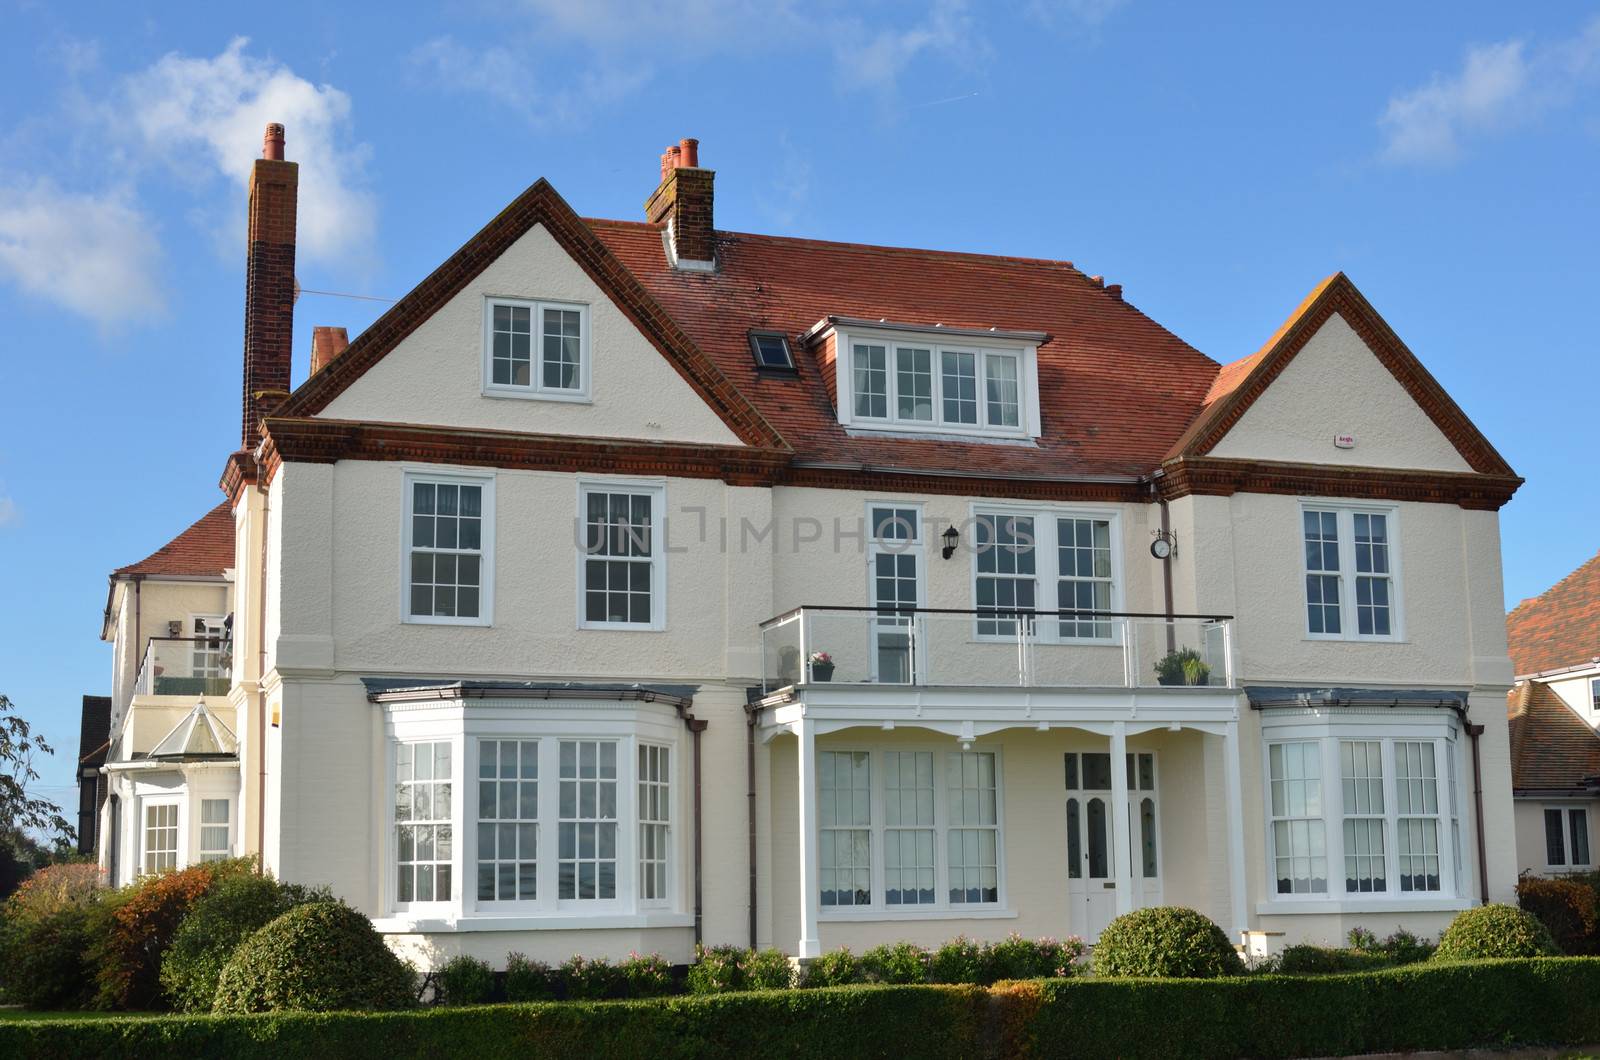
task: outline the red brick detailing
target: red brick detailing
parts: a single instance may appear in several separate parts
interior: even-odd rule
[[[236,507],[247,488],[255,483],[257,475],[254,453],[239,449],[228,456],[218,487],[228,496],[230,506]]]
[[[1174,499],[1192,494],[1227,496],[1241,492],[1456,504],[1465,509],[1497,510],[1508,502],[1523,480],[1515,475],[1493,475],[1471,472],[1438,472],[1185,456],[1166,461],[1156,482],[1163,497]]]
[[[751,445],[782,447],[786,443],[721,369],[695,345],[672,318],[546,181],[541,179],[352,342],[348,350],[299,388],[278,412],[283,417],[313,416],[405,338],[536,224],[541,224],[652,343],[741,440]],[[658,236],[654,247],[658,259],[663,256]],[[737,341],[747,342],[742,330]]]
[[[1586,665],[1600,655],[1600,555],[1596,555],[1542,594],[1522,601],[1507,617],[1508,644],[1516,676],[1525,676],[1559,669]]]
[[[349,344],[347,329],[343,327],[315,326],[313,332],[310,372],[314,375],[348,348]]]
[[[1514,476],[1514,471],[1341,271],[1321,283],[1258,353],[1223,367],[1202,411],[1168,455],[1202,456],[1210,452],[1334,312],[1340,314],[1454,446],[1475,471],[1496,476]]]
[[[670,169],[645,204],[646,219],[653,224],[670,224],[676,257],[683,261],[709,262],[715,260],[716,245],[713,216],[713,200],[714,170],[689,167],[689,163],[681,163]]]
[[[295,295],[295,258],[298,164],[282,160],[282,126],[268,126],[266,141],[267,157],[256,161],[250,177],[245,319],[242,427],[242,449],[253,450],[259,441],[259,424],[263,411],[254,398],[260,392],[289,392],[291,381],[293,310]]]

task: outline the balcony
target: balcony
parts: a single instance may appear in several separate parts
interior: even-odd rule
[[[134,687],[134,695],[179,696],[227,696],[231,683],[231,640],[218,637],[180,638],[151,637],[148,643]]]
[[[1144,689],[1174,686],[1234,689],[1231,616],[1142,614],[1122,612],[843,607],[804,605],[762,623],[763,692],[822,683],[933,686]]]

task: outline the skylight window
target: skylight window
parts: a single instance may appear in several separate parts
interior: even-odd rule
[[[758,368],[794,371],[795,367],[788,339],[783,333],[764,331],[750,331],[749,336],[749,343]]]

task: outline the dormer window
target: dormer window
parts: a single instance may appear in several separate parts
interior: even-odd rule
[[[587,400],[589,395],[588,307],[577,304],[492,297],[485,304],[484,393],[489,396],[512,396],[556,400]]]
[[[829,318],[809,334],[822,336],[830,329],[840,423],[853,429],[943,434],[992,435],[1015,438],[1037,437],[1040,433],[1037,388],[1037,345],[1046,338],[1042,334],[956,329],[917,329],[907,326]]]

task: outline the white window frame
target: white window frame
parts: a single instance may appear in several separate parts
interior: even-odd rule
[[[389,853],[385,863],[385,879],[393,910],[403,913],[440,912],[459,909],[462,901],[464,882],[462,851],[463,847],[463,756],[462,741],[447,734],[420,733],[403,739],[389,740],[386,746],[387,778],[386,797]],[[399,897],[399,856],[398,819],[395,805],[398,795],[398,751],[401,745],[427,745],[446,744],[450,749],[451,775],[451,814],[447,821],[452,832],[452,852],[448,864],[451,870],[451,896],[447,899],[412,900],[402,901]],[[475,887],[476,865],[473,860],[474,871],[470,879]],[[446,864],[442,859],[434,858],[431,864]],[[429,821],[446,821],[444,818],[430,817]],[[439,891],[435,880],[435,895]]]
[[[495,553],[495,473],[467,473],[458,468],[438,469],[423,467],[407,467],[402,470],[400,577],[400,621],[404,624],[472,626],[492,626],[494,613]],[[480,486],[482,490],[482,504],[480,549],[479,615],[475,617],[416,615],[411,614],[411,563],[413,543],[413,486],[418,483]]]
[[[574,543],[576,552],[576,621],[578,630],[612,630],[646,632],[658,632],[666,630],[667,592],[666,516],[667,490],[665,480],[598,477],[584,477],[577,481]],[[587,559],[591,558],[585,548],[587,537],[587,496],[591,492],[643,494],[652,497],[651,544],[651,621],[647,623],[592,621],[586,618]]]
[[[912,555],[916,569],[914,608],[927,607],[927,526],[924,504],[914,501],[870,499],[865,503],[866,521],[866,599],[870,608],[878,605],[876,594],[876,565],[878,555]],[[915,535],[909,539],[879,538],[874,513],[883,509],[914,512],[916,520]],[[911,667],[913,683],[917,683],[926,673],[925,644],[925,624],[919,614],[906,624],[911,640]],[[874,681],[880,680],[879,668],[878,637],[885,629],[893,630],[892,624],[880,627],[875,612],[869,620],[873,625],[869,632],[870,673]]]
[[[1037,345],[1007,339],[902,330],[875,330],[856,327],[834,329],[837,406],[840,423],[847,427],[894,432],[1008,439],[1038,438],[1042,433],[1039,397]],[[928,420],[903,419],[898,416],[898,348],[930,350],[932,374],[932,418]],[[945,351],[975,355],[977,423],[969,424],[944,419],[942,362]],[[886,417],[861,416],[855,412],[855,344],[884,345],[886,352]],[[987,396],[987,365],[990,357],[1015,358],[1017,364],[1018,422],[1015,426],[990,423]]]
[[[483,314],[482,393],[487,397],[587,403],[592,401],[591,317],[589,304],[491,295],[485,297]],[[530,313],[530,384],[525,386],[493,383],[493,318],[495,306],[529,309]],[[543,314],[546,309],[577,312],[579,316],[579,387],[575,389],[545,387],[543,383]]]
[[[212,795],[202,791],[195,794],[198,809],[195,839],[196,845],[196,862],[202,862],[226,859],[232,855],[234,837],[235,809],[234,800],[224,795]],[[205,822],[205,804],[209,802],[219,802],[223,804],[227,814],[225,822],[221,825]],[[214,828],[221,827],[225,829],[227,837],[222,848],[206,848],[205,843],[205,831],[207,827]]]
[[[862,753],[869,754],[870,821],[866,828],[869,834],[869,902],[860,905],[826,906],[818,905],[822,921],[864,921],[1015,918],[1009,902],[1007,875],[1004,753],[1001,747],[980,742],[967,749],[952,746],[949,742],[910,741],[872,747],[848,744],[819,746],[817,752]],[[885,755],[891,753],[932,752],[934,767],[934,820],[935,902],[924,904],[888,904],[886,900],[885,841],[887,831]],[[979,903],[954,903],[949,900],[949,832],[963,827],[950,824],[947,754],[966,751],[994,755],[995,773],[997,901]],[[818,817],[819,845],[822,823]],[[816,780],[820,796],[820,775]]]
[[[1540,803],[1541,812],[1540,816],[1541,844],[1545,849],[1545,872],[1557,874],[1576,872],[1593,869],[1595,865],[1594,845],[1589,827],[1590,805],[1578,803],[1547,803]],[[1562,851],[1564,862],[1557,864],[1549,861],[1549,852],[1547,839],[1544,834],[1546,814],[1557,811],[1561,816],[1562,828]],[[1572,818],[1575,813],[1583,813],[1585,834],[1588,857],[1586,861],[1579,863],[1572,859]]]
[[[1061,635],[1061,621],[1079,622],[1083,619],[1058,620],[1053,613],[1064,609],[1060,600],[1059,519],[1107,521],[1112,573],[1109,612],[1125,611],[1125,581],[1121,513],[1114,509],[1059,505],[1020,507],[977,503],[970,507],[968,525],[961,530],[970,556],[968,588],[973,608],[977,608],[977,580],[980,574],[978,550],[976,546],[976,526],[979,519],[1032,518],[1034,525],[1035,609],[1039,614],[1030,638],[1036,643],[1082,645],[1119,645],[1123,639],[1122,621],[1106,619],[1111,635],[1104,637],[1077,637]],[[988,643],[1015,643],[1016,634],[979,633],[975,616],[972,634],[974,641]]]
[[[1420,909],[1453,910],[1470,906],[1473,883],[1471,859],[1462,856],[1463,833],[1457,809],[1463,804],[1461,757],[1465,743],[1457,717],[1447,710],[1348,707],[1299,711],[1270,710],[1263,714],[1261,761],[1266,836],[1265,897],[1258,905],[1258,913],[1388,912]],[[1274,839],[1271,824],[1269,748],[1274,743],[1316,741],[1321,748],[1322,812],[1329,881],[1328,893],[1278,895],[1276,891]],[[1383,779],[1384,891],[1346,891],[1343,824],[1345,814],[1339,744],[1343,741],[1380,742]],[[1399,882],[1398,819],[1420,815],[1399,813],[1395,744],[1415,742],[1432,743],[1438,813],[1429,815],[1438,822],[1440,887],[1437,891],[1402,891]]]
[[[1295,530],[1300,572],[1300,622],[1304,638],[1308,640],[1379,642],[1403,642],[1405,638],[1405,618],[1401,548],[1401,525],[1398,505],[1301,498]],[[1357,513],[1385,516],[1388,534],[1391,631],[1387,634],[1360,634],[1355,587],[1357,577],[1354,520]],[[1306,589],[1306,576],[1328,573],[1308,570],[1305,561],[1304,515],[1313,511],[1334,513],[1336,517],[1340,568],[1338,572],[1340,633],[1317,633],[1310,630]]]
[[[181,793],[168,796],[140,796],[138,800],[138,851],[136,876],[152,875],[165,869],[148,869],[147,860],[150,853],[148,815],[148,809],[160,807],[171,807],[175,814],[174,849],[174,871],[187,867],[188,861],[186,799]]]
[[[646,736],[639,736],[632,744],[634,775],[632,782],[635,795],[635,811],[633,829],[637,839],[633,861],[633,870],[636,906],[641,909],[670,908],[675,896],[675,869],[679,860],[674,856],[677,832],[677,817],[679,748],[671,743]],[[665,887],[663,893],[652,898],[644,897],[644,875],[647,863],[644,859],[643,831],[647,827],[662,827],[664,838]],[[650,781],[643,777],[638,768],[639,759],[647,748],[665,754],[667,770],[664,781]],[[645,820],[643,805],[644,788],[647,784],[664,786],[666,809],[662,820]]]
[[[683,846],[686,795],[683,782],[684,726],[674,713],[630,703],[541,702],[538,718],[531,717],[525,701],[484,699],[467,708],[460,703],[387,704],[385,730],[385,831],[373,850],[383,865],[380,906],[386,913],[375,921],[381,932],[519,930],[544,927],[625,928],[692,926],[692,914],[683,908],[688,858]],[[537,741],[539,749],[539,824],[537,858],[537,897],[535,901],[477,899],[479,753],[483,741]],[[618,747],[617,898],[559,900],[559,744],[564,740],[614,741]],[[457,881],[450,902],[400,904],[397,900],[397,837],[394,804],[396,748],[399,743],[451,742],[454,781],[452,877]],[[669,812],[667,894],[663,900],[638,900],[638,748],[643,742],[668,747]]]
[[[190,677],[231,677],[231,667],[219,665],[219,672],[215,674],[197,674],[194,663],[197,652],[197,648],[193,641],[203,639],[209,641],[215,640],[219,646],[216,653],[220,659],[225,658],[228,653],[220,646],[229,642],[229,633],[225,626],[226,616],[212,613],[189,613],[186,617],[186,636],[191,640],[189,662]],[[194,629],[198,623],[204,623],[207,631],[203,637]],[[208,651],[204,654],[213,654]]]

